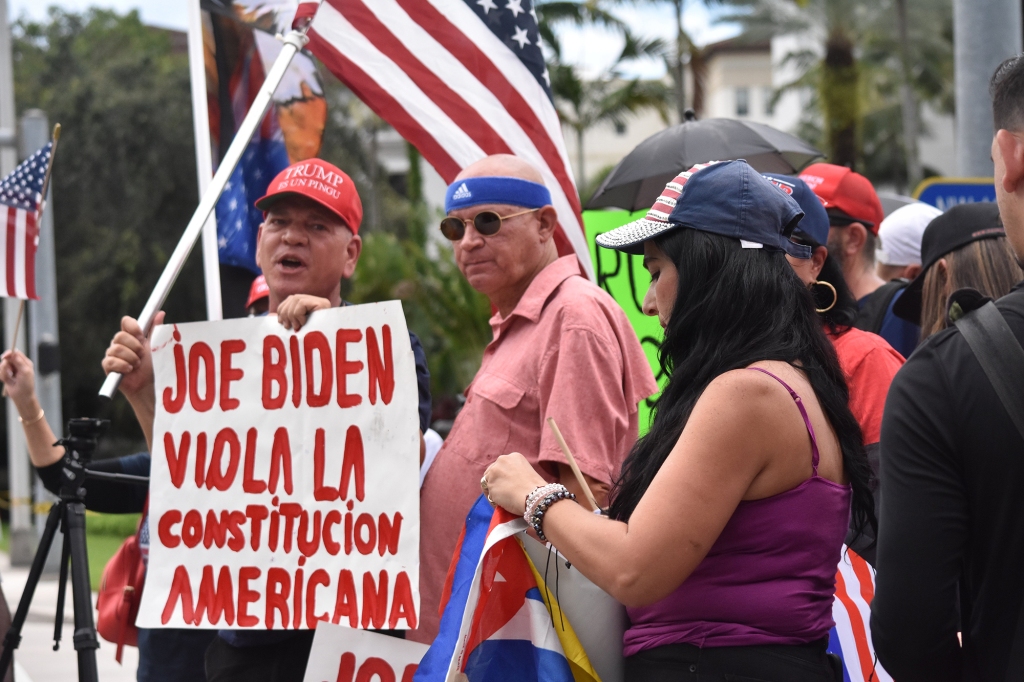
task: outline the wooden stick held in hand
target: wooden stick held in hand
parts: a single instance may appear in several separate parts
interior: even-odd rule
[[[592,511],[598,511],[600,508],[595,499],[585,479],[553,418],[549,417],[547,421],[574,474],[586,497]]]
[[[19,332],[21,320],[24,312],[26,302],[23,298],[20,302],[18,314],[12,337],[12,345],[10,351],[13,353],[16,349],[18,333]],[[7,398],[8,394],[6,384],[4,386],[2,392],[2,396]]]

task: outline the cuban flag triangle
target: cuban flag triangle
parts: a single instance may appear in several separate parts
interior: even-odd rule
[[[560,613],[555,595],[550,593],[515,536],[527,529],[525,521],[501,509],[493,510],[482,495],[470,511],[456,552],[442,599],[443,611],[439,634],[422,660],[414,678],[414,682],[435,682],[465,680],[473,682],[600,682],[598,677],[564,614]]]

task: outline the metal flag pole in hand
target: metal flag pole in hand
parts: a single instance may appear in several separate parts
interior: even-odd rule
[[[190,252],[201,234],[203,227],[259,125],[272,100],[272,96],[283,77],[293,57],[308,41],[306,34],[306,27],[291,31],[282,38],[284,45],[233,140],[184,232],[139,317],[138,322],[144,334],[148,334],[155,316],[165,301]],[[122,378],[121,374],[112,372],[107,377],[99,393],[103,397],[112,398]]]

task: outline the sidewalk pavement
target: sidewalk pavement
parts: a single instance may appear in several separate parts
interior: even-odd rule
[[[64,627],[59,651],[53,652],[53,634],[58,588],[56,577],[40,579],[22,633],[22,641],[15,655],[15,682],[72,682],[77,679],[77,655],[73,646],[73,612],[69,579],[66,599]],[[124,647],[122,666],[115,661],[116,646],[101,639],[96,655],[99,678],[102,682],[134,682],[138,659],[138,650],[134,647]],[[28,568],[11,568],[8,554],[0,552],[0,584],[13,616],[23,592],[28,575]],[[96,596],[94,592],[92,602],[95,607]]]

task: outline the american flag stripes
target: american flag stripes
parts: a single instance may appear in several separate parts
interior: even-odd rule
[[[39,234],[38,217],[43,198],[42,192],[54,145],[51,141],[37,151],[0,182],[0,224],[6,228],[0,242],[0,296],[28,299],[39,299],[35,287],[35,259]]]
[[[300,4],[295,21],[301,22],[316,14],[308,33],[310,50],[367,105],[412,143],[448,183],[452,181],[461,169],[484,156],[497,153],[516,154],[541,170],[561,222],[555,240],[561,255],[575,253],[585,271],[593,278],[591,261],[582,226],[581,208],[555,107],[552,102],[532,0],[322,0],[307,0]]]
[[[891,678],[878,662],[874,652],[870,628],[870,605],[874,595],[875,571],[863,558],[844,545],[836,577],[836,591],[833,606],[833,618],[836,624],[830,634],[828,650],[843,658],[845,682],[893,682]]]

